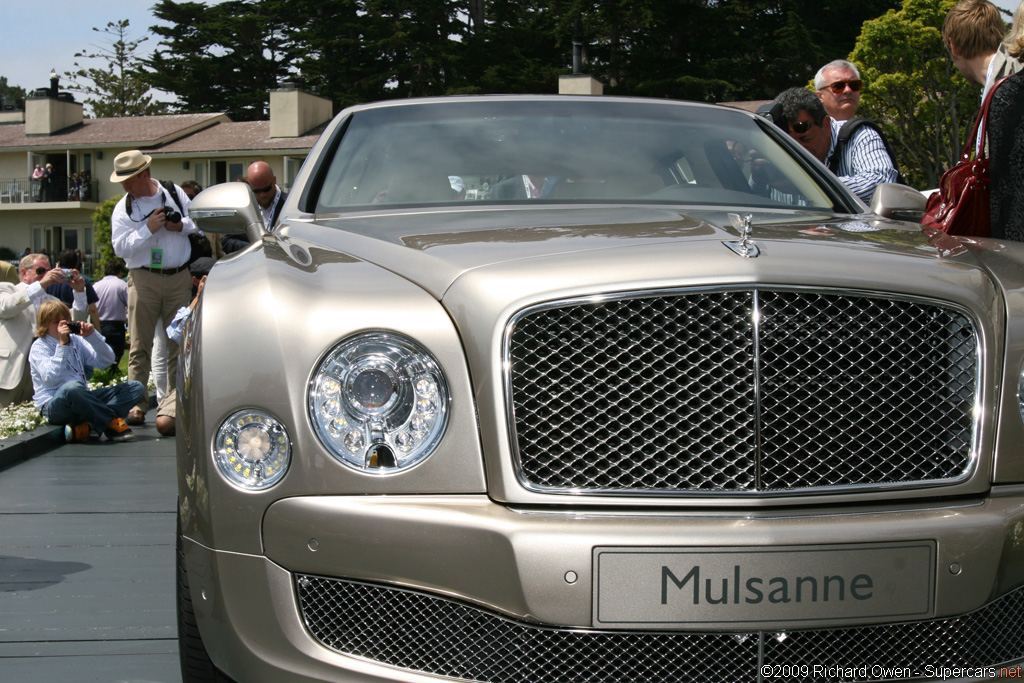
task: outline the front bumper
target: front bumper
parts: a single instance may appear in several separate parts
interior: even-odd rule
[[[636,681],[876,680],[897,678],[983,680],[991,673],[982,668],[1024,660],[1024,489],[996,489],[990,498],[953,504],[843,510],[729,514],[515,511],[476,496],[286,498],[269,507],[262,525],[266,557],[219,552],[186,541],[185,549],[198,625],[213,661],[238,680],[354,681],[464,679],[493,682]],[[849,617],[827,621],[793,619],[651,629],[594,627],[594,548],[809,548],[925,541],[934,551],[931,574],[933,602],[925,619]]]

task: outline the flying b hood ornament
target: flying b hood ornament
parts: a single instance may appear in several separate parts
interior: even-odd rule
[[[752,231],[751,222],[752,214],[747,214],[743,216],[733,213],[729,213],[728,216],[733,226],[739,231],[741,240],[737,241],[726,241],[722,243],[739,255],[745,258],[755,258],[759,256],[759,248],[750,239]]]

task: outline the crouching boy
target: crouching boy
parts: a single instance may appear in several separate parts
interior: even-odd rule
[[[65,436],[68,441],[81,441],[89,438],[91,429],[113,441],[126,441],[135,437],[123,418],[145,393],[145,388],[136,380],[91,391],[86,387],[93,368],[103,368],[113,364],[114,354],[103,338],[89,322],[72,323],[69,308],[61,301],[47,301],[40,305],[37,318],[36,339],[30,351],[29,361],[34,390],[34,403],[51,425],[65,425]]]

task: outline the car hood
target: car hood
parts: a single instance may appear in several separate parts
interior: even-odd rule
[[[927,234],[914,226],[869,215],[841,216],[825,212],[762,211],[751,214],[751,240],[759,255],[748,259],[736,252],[741,238],[725,210],[708,209],[684,213],[666,209],[633,207],[494,210],[441,210],[303,217],[288,222],[280,232],[364,260],[401,275],[442,300],[459,283],[473,282],[476,288],[493,279],[494,286],[541,291],[605,288],[613,290],[674,285],[771,282],[869,289],[919,290],[922,295],[935,296],[935,280],[954,280],[959,288],[978,275],[979,261],[964,244],[939,232]]]

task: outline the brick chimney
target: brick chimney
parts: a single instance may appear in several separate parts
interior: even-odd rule
[[[75,102],[71,93],[58,93],[58,78],[55,71],[50,72],[50,88],[38,89],[25,100],[25,135],[49,135],[69,127],[83,123],[83,104]]]

